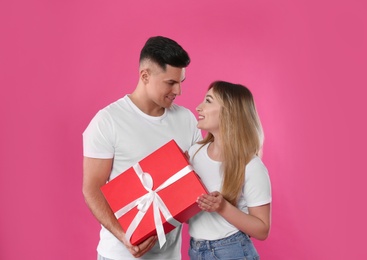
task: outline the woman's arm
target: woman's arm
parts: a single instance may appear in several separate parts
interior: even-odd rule
[[[204,194],[199,197],[197,201],[198,204],[201,209],[210,212],[216,212],[234,226],[246,234],[259,240],[265,240],[268,236],[270,230],[271,222],[271,205],[270,203],[256,207],[249,207],[249,215],[243,212],[231,204],[223,198],[223,196],[217,191],[209,193],[208,195]]]

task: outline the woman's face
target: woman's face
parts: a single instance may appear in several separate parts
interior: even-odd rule
[[[219,118],[221,107],[219,101],[214,94],[212,89],[210,89],[207,93],[205,97],[203,103],[199,104],[196,110],[198,113],[198,122],[197,126],[199,129],[207,131],[213,134],[217,133],[219,130],[219,122],[220,122]]]

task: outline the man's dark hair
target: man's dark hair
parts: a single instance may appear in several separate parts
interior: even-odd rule
[[[158,64],[161,68],[165,70],[167,64],[174,67],[183,68],[187,67],[190,63],[190,59],[188,54],[178,43],[171,39],[161,36],[156,36],[154,37],[150,37],[145,44],[141,51],[140,56],[140,62],[143,60],[148,59]]]

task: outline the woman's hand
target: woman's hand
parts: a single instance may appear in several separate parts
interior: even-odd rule
[[[208,194],[204,194],[198,197],[197,201],[199,208],[205,211],[210,212],[217,212],[222,210],[225,205],[226,201],[223,197],[221,193],[217,191],[215,191]]]

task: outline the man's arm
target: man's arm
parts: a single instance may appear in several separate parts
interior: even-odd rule
[[[100,189],[106,182],[109,178],[111,171],[113,159],[99,159],[84,157],[83,166],[83,193],[86,203],[93,214],[98,221],[127,247],[131,254],[135,257],[140,257],[153,247],[157,240],[156,237],[149,238],[138,246],[132,246],[129,241],[126,240],[124,231],[117,220],[104,197],[102,192]]]

